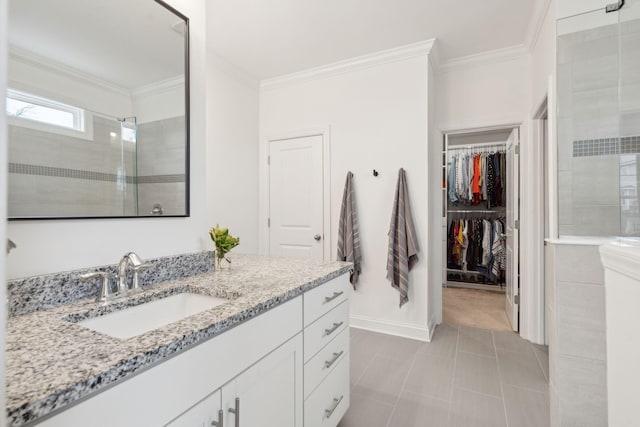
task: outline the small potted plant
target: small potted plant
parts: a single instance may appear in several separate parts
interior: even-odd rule
[[[209,231],[210,236],[214,243],[216,248],[216,267],[218,270],[222,268],[222,260],[226,260],[229,264],[231,261],[225,256],[230,250],[238,245],[240,241],[239,237],[234,237],[229,234],[228,228],[220,228],[218,224]]]

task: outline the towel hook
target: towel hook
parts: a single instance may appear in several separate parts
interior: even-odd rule
[[[376,169],[373,169],[373,176],[376,177],[380,174],[379,173]]]

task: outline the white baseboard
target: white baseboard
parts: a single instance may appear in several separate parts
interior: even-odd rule
[[[431,331],[430,328],[424,328],[411,324],[398,323],[378,320],[356,315],[350,315],[350,326],[356,328],[408,338],[428,342],[430,342],[434,327]]]

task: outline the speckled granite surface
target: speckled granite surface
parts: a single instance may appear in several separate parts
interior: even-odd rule
[[[321,264],[317,262],[234,254],[231,270],[214,271],[163,283],[150,287],[143,293],[114,302],[105,307],[89,299],[8,319],[6,353],[7,408],[8,426],[24,425],[80,399],[182,350],[199,343],[348,271],[352,264],[339,262]],[[123,340],[102,335],[72,322],[186,290],[231,299],[227,303],[139,336]]]
[[[26,314],[35,311],[59,306],[91,297],[97,294],[100,279],[96,278],[88,281],[81,281],[80,276],[85,273],[97,271],[108,271],[111,276],[111,287],[115,291],[116,283],[115,273],[117,264],[98,267],[17,279],[10,279],[7,284],[7,293],[9,297],[8,311],[10,316]],[[208,272],[214,269],[214,261],[213,252],[199,252],[194,253],[143,260],[154,265],[141,273],[141,282],[147,286],[170,280]]]

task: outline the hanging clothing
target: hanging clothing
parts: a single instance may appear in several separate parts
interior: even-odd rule
[[[449,164],[449,171],[447,181],[447,188],[450,201],[454,204],[458,203],[458,198],[456,192],[456,170],[457,164],[456,166],[457,159],[456,161],[456,156],[453,156]]]
[[[488,209],[504,205],[504,199],[505,173],[504,167],[506,155],[502,150],[494,153],[477,153],[473,154],[463,153],[454,153],[451,157],[448,164],[447,185],[447,191],[449,202],[454,205],[464,205],[477,206],[485,201]]]

